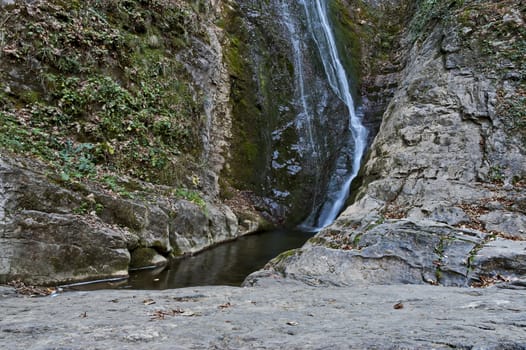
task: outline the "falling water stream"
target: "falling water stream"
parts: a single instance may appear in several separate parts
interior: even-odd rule
[[[294,71],[295,94],[293,103],[297,113],[293,123],[301,136],[301,150],[316,162],[320,160],[320,146],[317,142],[323,142],[323,138],[315,128],[329,120],[320,117],[320,110],[313,101],[313,94],[327,96],[327,91],[317,91],[309,89],[308,68],[304,63],[316,52],[308,52],[308,46],[305,42],[309,37],[315,44],[329,88],[347,110],[342,114],[348,129],[335,157],[334,173],[329,177],[327,189],[322,204],[313,203],[313,210],[299,227],[300,231],[278,230],[267,233],[243,237],[233,242],[217,246],[193,257],[174,261],[163,271],[148,270],[133,272],[127,281],[95,286],[95,288],[115,288],[156,289],[177,288],[189,286],[222,284],[239,285],[249,273],[261,268],[271,259],[283,251],[301,246],[311,235],[334,221],[344,206],[349,194],[351,183],[358,173],[366,147],[368,132],[362,124],[359,109],[356,109],[349,82],[349,77],[342,63],[328,14],[328,0],[300,0],[296,3],[286,0],[276,0],[279,7],[279,16],[290,41]],[[306,14],[303,18],[292,8],[292,4],[299,4]],[[314,184],[318,185],[320,170],[317,170]]]
[[[308,28],[317,46],[330,87],[347,108],[351,140],[347,140],[352,146],[352,169],[343,176],[343,181],[339,174],[333,175],[329,183],[329,189],[326,200],[319,212],[312,213],[302,226],[317,231],[333,222],[341,211],[349,194],[351,183],[358,173],[367,142],[367,130],[362,124],[361,119],[356,110],[349,83],[347,73],[340,58],[333,31],[330,24],[327,12],[328,8],[327,0],[300,0],[304,8],[308,23]],[[346,153],[339,156],[348,156]]]

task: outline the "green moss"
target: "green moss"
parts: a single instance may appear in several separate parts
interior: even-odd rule
[[[200,208],[205,209],[206,205],[206,203],[199,193],[195,191],[189,190],[185,188],[180,188],[175,191],[175,195],[179,198],[181,198],[189,201],[195,204],[200,207]]]
[[[231,91],[231,97],[233,114],[232,137],[230,168],[226,169],[223,175],[226,185],[245,190],[250,190],[261,193],[268,169],[267,158],[269,151],[270,130],[278,116],[276,100],[269,97],[275,96],[274,85],[270,84],[272,77],[279,75],[272,72],[277,55],[270,54],[259,42],[251,42],[248,29],[242,19],[243,17],[239,9],[234,7],[227,12],[222,23],[228,36],[228,40],[225,50],[225,57],[229,72],[232,78]],[[262,50],[258,53],[263,56],[260,64],[256,66],[252,60],[251,53],[255,50]],[[279,60],[279,68],[283,65],[283,60]]]
[[[524,12],[526,8],[520,1],[513,0],[494,3],[490,2],[466,1],[460,3],[461,7],[456,6],[449,9],[449,13],[443,25],[456,32],[461,46],[462,53],[471,61],[473,66],[479,73],[489,76],[496,82],[497,92],[496,114],[506,129],[507,134],[522,139],[523,146],[526,146],[526,79],[526,63],[524,59],[526,52],[526,30],[523,26],[512,21],[504,21],[505,16],[512,9]]]
[[[340,56],[349,76],[349,81],[354,83],[353,87],[353,96],[358,97],[357,89],[360,83],[360,78],[362,50],[361,40],[363,39],[363,34],[359,24],[351,16],[346,3],[341,0],[329,2],[329,14],[331,18],[336,41],[339,47]]]
[[[358,249],[360,241],[363,235],[364,234],[356,234],[353,240],[353,243],[352,244],[355,249]]]
[[[454,9],[459,8],[464,4],[464,0],[419,0],[416,4],[416,11],[409,26],[409,30],[413,37],[415,39],[426,36],[434,25],[440,21],[447,21],[454,12]]]
[[[370,224],[366,227],[365,231],[369,231],[382,224],[385,222],[385,218],[382,216],[374,222]]]
[[[278,272],[284,273],[285,271],[285,266],[287,262],[288,261],[294,257],[299,257],[303,253],[301,249],[293,249],[284,252],[279,255],[270,261],[269,264],[275,268]]]
[[[248,161],[250,162],[255,160],[257,158],[258,154],[258,146],[255,144],[248,141],[247,141],[243,143],[243,151],[246,156]]]
[[[310,238],[308,241],[309,244],[321,246],[325,246],[327,242],[327,241],[324,237],[317,236]]]

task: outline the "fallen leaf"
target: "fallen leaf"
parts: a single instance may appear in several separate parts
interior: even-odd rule
[[[22,295],[26,295],[31,297],[42,296],[47,296],[52,294],[56,294],[61,289],[57,289],[42,287],[33,286],[24,284],[21,280],[14,280],[7,283],[11,286],[15,288],[17,293]]]
[[[230,302],[225,303],[218,306],[219,309],[224,309],[228,308],[232,306]]]
[[[163,310],[157,310],[152,314],[151,315],[150,320],[163,320],[168,316],[197,316],[198,314],[194,312],[193,311],[180,309],[178,308],[179,309]]]
[[[164,320],[167,313],[161,310],[157,310],[151,315],[150,320]]]
[[[404,304],[401,302],[397,302],[399,303],[394,304],[393,308],[396,309],[400,309],[404,308]]]
[[[143,300],[144,305],[151,305],[157,303],[152,299],[147,299]]]

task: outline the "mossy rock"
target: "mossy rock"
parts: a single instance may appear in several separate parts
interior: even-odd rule
[[[137,248],[131,252],[130,269],[137,269],[144,268],[165,266],[169,262],[166,258],[158,253],[155,249],[151,248]]]

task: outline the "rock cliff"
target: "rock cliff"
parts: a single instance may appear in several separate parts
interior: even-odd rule
[[[524,94],[526,72],[523,59],[525,38],[524,5],[517,1],[490,2],[486,1],[445,2],[441,4],[423,1],[401,39],[399,54],[403,54],[404,68],[398,75],[397,86],[384,114],[381,125],[362,170],[360,188],[355,196],[355,202],[346,209],[334,224],[322,231],[300,250],[285,253],[269,264],[267,273],[301,279],[309,283],[327,283],[341,285],[364,283],[424,283],[463,286],[479,286],[501,281],[524,279],[526,272],[526,233],[525,190],[526,158],[524,138],[525,105]],[[257,274],[246,281],[257,283]]]
[[[228,153],[231,124],[230,79],[223,57],[224,33],[215,23],[221,16],[222,4],[214,1],[200,3],[175,1],[133,2],[128,1],[76,2],[47,1],[15,2],[3,1],[0,7],[0,282],[18,279],[40,284],[127,276],[127,269],[166,264],[167,259],[193,253],[260,228],[263,221],[248,207],[236,208],[237,215],[219,199],[219,176]]]

